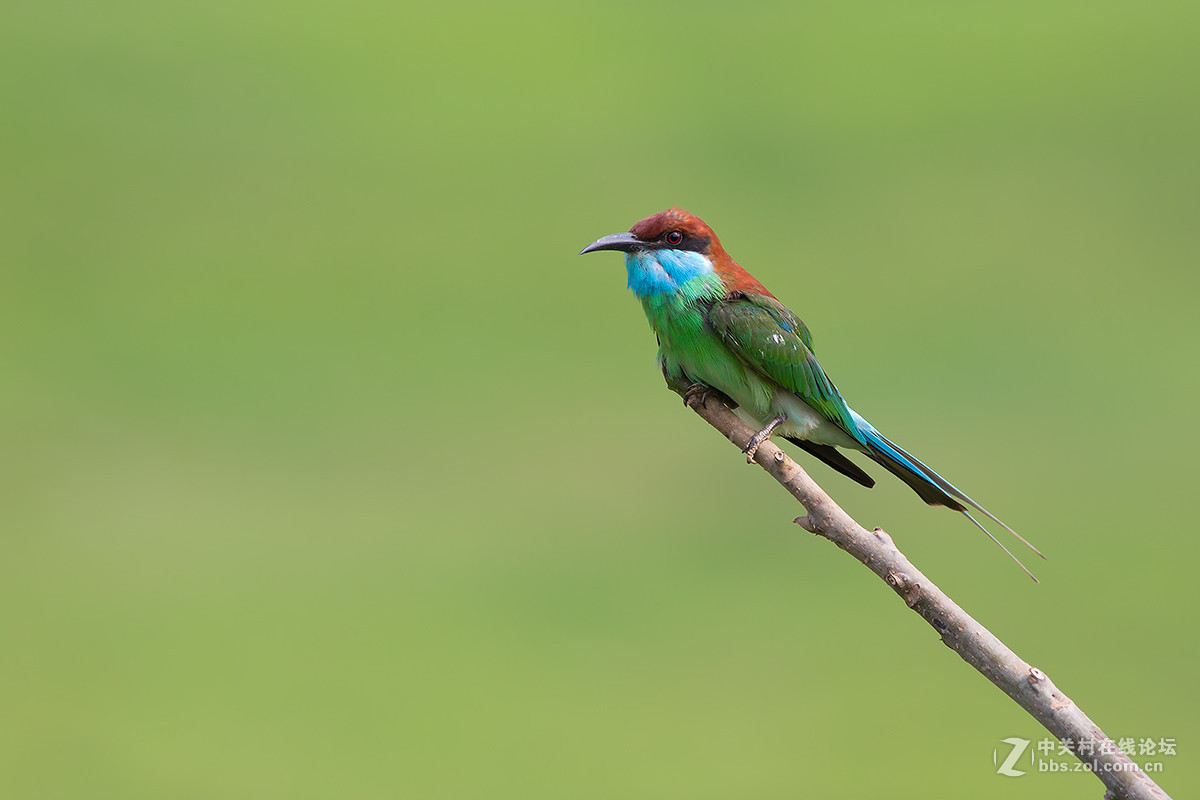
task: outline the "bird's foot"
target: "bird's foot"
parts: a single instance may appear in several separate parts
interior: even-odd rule
[[[779,414],[765,427],[756,433],[751,437],[743,451],[747,458],[747,463],[754,463],[754,459],[757,451],[761,444],[769,439],[776,428],[786,420],[786,416]]]
[[[683,395],[683,403],[689,407],[704,406],[710,397],[718,400],[731,409],[736,409],[738,404],[722,392],[703,383],[695,382],[688,386]]]

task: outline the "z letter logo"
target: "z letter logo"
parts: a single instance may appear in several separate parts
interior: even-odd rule
[[[1012,750],[1001,764],[997,767],[997,774],[1014,777],[1025,775],[1025,771],[1017,770],[1013,768],[1030,743],[1030,740],[1013,737],[1001,740],[1004,743],[1012,745]],[[998,749],[993,751],[993,762],[996,763],[998,759]]]

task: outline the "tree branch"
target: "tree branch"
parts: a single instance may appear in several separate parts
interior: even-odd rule
[[[1168,795],[1103,733],[1041,670],[1025,662],[948,597],[904,556],[881,527],[868,532],[840,508],[805,471],[769,440],[760,445],[753,459],[803,505],[808,513],[794,520],[807,531],[827,538],[884,580],[906,603],[935,629],[945,644],[1021,706],[1061,742],[1067,743],[1074,755],[1107,786],[1106,799],[1168,799]],[[685,401],[702,418],[744,451],[755,431],[713,395],[687,396],[687,387],[668,380],[673,391],[685,396]],[[1093,753],[1083,752],[1080,742],[1091,742]]]

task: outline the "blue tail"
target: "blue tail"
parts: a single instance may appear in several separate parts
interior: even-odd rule
[[[872,425],[854,411],[849,411],[858,428],[858,438],[867,448],[867,454],[875,461],[902,480],[930,505],[941,505],[962,513],[999,546],[1037,583],[1037,579],[1013,553],[998,540],[967,510],[967,506],[980,512],[1002,527],[1044,559],[1044,555],[1023,537],[986,509],[923,463],[879,433]]]

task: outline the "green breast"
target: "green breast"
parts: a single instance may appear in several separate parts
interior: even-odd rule
[[[703,275],[688,281],[678,292],[641,298],[645,313],[659,340],[659,360],[672,377],[686,376],[724,392],[755,417],[769,420],[774,387],[744,365],[705,323],[703,309],[705,303],[724,296],[724,287],[715,275]]]

